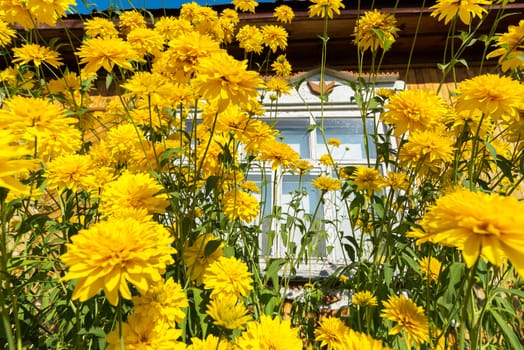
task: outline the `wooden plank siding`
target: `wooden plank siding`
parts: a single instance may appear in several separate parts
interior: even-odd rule
[[[454,74],[450,74],[444,79],[442,79],[442,74],[438,68],[434,68],[424,67],[411,69],[407,74],[400,75],[400,79],[405,79],[407,89],[427,89],[433,91],[438,91],[440,96],[449,102],[456,88],[458,83],[462,81],[473,77],[479,74],[479,66],[468,69],[465,67],[456,67]],[[483,71],[485,73],[490,71],[489,68]]]

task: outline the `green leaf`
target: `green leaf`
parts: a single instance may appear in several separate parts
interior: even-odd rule
[[[271,280],[274,287],[278,292],[278,287],[279,285],[278,280],[279,278],[278,273],[285,262],[285,260],[280,258],[276,259],[272,259],[267,267],[266,266],[265,277],[266,281]]]
[[[105,84],[106,90],[109,90],[109,88],[112,83],[112,74],[108,74],[106,75]]]
[[[389,264],[384,264],[383,270],[384,276],[384,281],[387,287],[390,288],[391,286],[392,280],[393,282],[394,271],[393,267]]]
[[[484,140],[483,142],[485,147],[489,151],[492,158],[496,165],[497,163],[497,153],[495,148],[488,142]]]
[[[363,107],[363,98],[361,94],[357,93],[354,96],[355,102],[359,108],[360,109],[364,108]]]
[[[384,52],[388,51],[391,47],[394,42],[394,40],[391,40],[389,39],[384,42]]]
[[[505,338],[510,345],[508,348],[515,349],[521,349],[522,345],[514,331],[508,326],[508,320],[506,320],[497,312],[493,309],[486,310],[491,314],[503,333]]]
[[[220,246],[222,242],[221,240],[212,240],[208,242],[207,243],[204,250],[204,254],[207,258],[209,256],[217,250]]]
[[[230,246],[227,246],[223,248],[223,253],[225,257],[233,257],[235,252],[235,251],[234,247]]]
[[[478,40],[482,42],[487,43],[491,42],[492,39],[487,35],[486,34],[482,34],[479,38]]]
[[[183,148],[179,147],[175,147],[177,148],[169,148],[165,150],[165,151],[161,153],[160,160],[161,164],[165,164],[165,162],[169,160],[169,159],[173,153],[179,154],[183,152]]]
[[[521,155],[521,156],[519,164],[519,169],[521,174],[524,175],[524,151]]]
[[[445,63],[447,64],[437,64],[438,69],[441,71],[445,71],[450,65],[450,63]]]
[[[505,176],[512,182],[513,182],[512,168],[513,166],[512,162],[507,159],[501,155],[497,155],[497,165],[504,175]]]
[[[495,293],[501,293],[508,294],[512,294],[524,299],[524,290],[510,289],[500,288],[496,288],[492,291]]]
[[[384,209],[381,203],[373,203],[372,206],[376,213],[378,217],[382,219],[384,216]]]
[[[473,45],[477,42],[478,39],[474,38],[472,38],[468,43],[467,41],[466,47],[469,47]]]
[[[206,195],[210,194],[213,189],[217,188],[217,184],[220,179],[220,177],[218,176],[209,176],[207,180],[206,179],[205,189]]]
[[[469,69],[469,67],[467,61],[464,59],[459,59],[454,61],[457,63],[460,63],[461,64],[467,68]]]
[[[192,292],[193,299],[196,312],[200,322],[200,327],[202,331],[203,337],[205,337],[207,332],[208,324],[209,323],[205,321],[207,316],[205,312],[201,312],[201,306],[203,310],[205,305],[203,294],[202,296],[202,290],[199,289],[194,287],[189,288]]]

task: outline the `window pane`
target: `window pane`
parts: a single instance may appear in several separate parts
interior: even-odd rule
[[[301,158],[308,159],[310,158],[309,135],[307,131],[309,123],[307,118],[295,118],[291,120],[280,119],[276,125],[276,127],[280,132],[280,133],[283,138],[281,141],[291,146],[298,154],[299,152]]]
[[[338,160],[343,159],[366,159],[366,154],[364,140],[364,128],[360,119],[352,118],[324,118],[324,130],[328,141],[331,138],[338,138],[342,143],[339,147],[330,146],[333,158]],[[321,132],[318,127],[316,130],[316,156],[319,157],[327,152]],[[370,158],[376,158],[376,153],[374,143],[372,138],[368,135],[368,141],[370,153]],[[373,134],[374,121],[371,117],[366,120],[367,135]]]

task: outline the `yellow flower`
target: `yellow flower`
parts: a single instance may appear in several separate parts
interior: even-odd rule
[[[120,213],[122,210],[133,209],[146,209],[148,213],[162,213],[169,204],[166,194],[159,194],[164,188],[159,184],[148,174],[143,173],[135,174],[125,172],[116,180],[107,184],[106,185],[101,195],[100,211],[106,215],[112,215]]]
[[[2,129],[0,123],[0,187],[3,187],[13,191],[22,192],[26,192],[26,186],[21,183],[17,178],[17,175],[22,174],[37,167],[37,164],[35,160],[24,159],[33,152],[18,143],[19,139],[16,135],[11,134],[8,130]]]
[[[342,182],[341,180],[330,177],[324,176],[319,176],[318,178],[314,179],[311,183],[313,186],[319,189],[324,192],[329,191],[335,191],[340,190],[341,186],[342,186]]]
[[[283,94],[289,95],[291,88],[287,81],[280,77],[274,77],[265,83],[266,90],[275,93],[270,95],[270,98],[276,99],[280,98]]]
[[[347,275],[341,274],[338,279],[342,284],[346,283],[349,279],[349,277]]]
[[[37,154],[39,158],[46,161],[62,155],[70,154],[80,150],[82,143],[82,132],[73,126],[68,125],[59,131],[58,130],[54,133],[43,137],[40,137],[34,145],[37,147]]]
[[[61,59],[59,56],[58,52],[50,50],[48,47],[41,46],[37,44],[25,44],[19,48],[13,48],[14,58],[12,61],[14,63],[25,64],[29,64],[31,61],[36,67],[40,67],[42,63],[45,63],[56,68],[62,65]]]
[[[168,231],[162,226],[146,218],[141,220],[130,218],[111,218],[106,221],[102,221],[85,230],[82,230],[71,238],[72,243],[66,244],[67,252],[60,257],[63,262],[70,271],[63,277],[61,281],[78,280],[71,299],[85,301],[97,294],[100,290],[104,290],[106,298],[112,305],[116,306],[120,297],[131,300],[131,293],[128,283],[134,285],[141,294],[145,294],[151,285],[160,281],[167,265],[174,262],[171,255],[177,252],[171,246],[173,239]]]
[[[184,309],[189,306],[188,300],[182,286],[171,277],[165,281],[161,280],[158,284],[154,284],[150,286],[146,293],[132,298],[135,313],[140,313],[148,316],[153,319],[159,319],[168,324],[181,323],[185,317],[185,313]]]
[[[141,150],[141,143],[145,142],[143,135],[137,135],[137,132],[132,124],[121,124],[112,128],[108,131],[105,143],[105,148],[112,158],[111,160],[119,165],[126,164],[137,150]]]
[[[343,345],[342,341],[343,339],[343,335],[349,331],[349,328],[344,324],[340,318],[332,317],[326,317],[320,320],[318,327],[314,331],[315,341],[320,342],[321,348],[325,347],[329,350],[334,350],[343,349]]]
[[[231,9],[224,9],[218,21],[219,27],[223,33],[221,41],[226,44],[231,44],[235,38],[235,34],[237,31],[236,25],[237,25],[239,21],[237,12]],[[224,11],[229,10],[237,16],[233,18],[229,15],[224,15]]]
[[[217,104],[218,112],[222,111],[230,104],[235,104],[240,107],[244,106],[248,103],[250,98],[257,97],[258,93],[257,88],[262,87],[262,80],[257,72],[253,71],[247,70],[247,61],[238,61],[225,52],[209,55],[211,56],[200,59],[197,77],[192,81],[193,86],[197,92],[209,101]]]
[[[393,191],[398,190],[406,190],[409,184],[407,175],[405,173],[393,172],[388,172],[385,179],[387,187],[388,186],[390,186]]]
[[[235,296],[226,295],[222,296],[217,296],[211,299],[207,307],[206,313],[214,319],[213,323],[218,326],[233,330],[238,329],[242,329],[245,324],[251,320],[251,318],[248,314],[248,311],[244,304]]]
[[[358,349],[367,350],[391,350],[391,348],[383,346],[382,341],[372,338],[370,335],[349,329],[348,332],[344,333],[341,341],[342,345],[339,349],[349,349],[360,350]]]
[[[143,314],[130,314],[126,322],[122,323],[122,337],[125,344],[125,349],[134,350],[159,349],[168,349],[181,350],[186,348],[176,340],[182,335],[182,330],[173,328],[166,322],[159,320],[153,319]],[[107,350],[121,350],[119,328],[118,326],[105,337],[108,344]]]
[[[195,281],[197,285],[201,285],[203,282],[203,275],[208,266],[222,256],[222,252],[223,242],[222,242],[211,234],[204,234],[198,236],[194,243],[190,245],[187,243],[183,253],[183,261],[187,268],[186,273],[188,278]],[[211,252],[211,248],[214,248]]]
[[[263,37],[262,33],[258,27],[253,25],[245,25],[241,27],[236,36],[236,39],[239,43],[239,47],[245,50],[246,53],[252,52],[258,54],[260,54],[263,50]]]
[[[325,19],[326,15],[331,19],[334,14],[340,15],[340,9],[345,7],[342,0],[310,0],[314,4],[309,6],[309,17],[318,16]]]
[[[237,25],[239,22],[240,21],[239,16],[237,11],[229,8],[225,8],[227,9],[222,10],[220,17],[225,20],[226,20],[234,25]]]
[[[221,42],[224,36],[224,33],[220,25],[217,12],[209,6],[197,6],[194,11],[192,15],[191,21],[196,31],[210,36],[218,42]]]
[[[7,107],[0,110],[0,127],[6,127],[25,141],[28,147],[33,147],[34,152],[36,151],[37,157],[47,161],[49,157],[53,157],[78,151],[81,145],[81,132],[72,125],[78,121],[73,118],[66,116],[66,111],[56,104],[42,98],[32,98],[15,95],[11,99],[2,101]]]
[[[334,161],[331,155],[329,154],[324,154],[320,156],[319,161],[322,164],[326,166],[330,166],[334,165]]]
[[[522,233],[524,229],[524,219],[522,215],[524,203],[519,202],[517,198],[479,192],[474,192],[464,189],[460,189],[438,199],[427,211],[420,222],[423,231],[419,230],[412,231],[408,236],[417,238],[417,245],[426,242],[438,243],[460,249],[468,267],[472,267],[479,256],[498,266],[502,265],[506,259],[510,260],[519,274],[524,277],[524,241]]]
[[[260,189],[254,181],[245,181],[240,184],[240,186],[241,188],[247,191],[249,191],[255,193],[260,193]]]
[[[441,121],[443,116],[447,114],[447,109],[444,100],[432,91],[426,90],[409,90],[403,91],[390,97],[389,102],[383,107],[387,110],[382,114],[382,119],[385,123],[394,125],[395,129],[394,136],[401,136],[405,131],[413,132],[419,130],[424,130],[432,128],[438,125]]]
[[[121,85],[127,92],[121,96],[127,97],[131,97],[135,96],[144,100],[146,105],[145,107],[148,115],[146,119],[147,121],[146,125],[150,124],[149,110],[151,106],[163,106],[167,105],[169,97],[174,89],[175,89],[173,85],[168,83],[166,78],[160,74],[143,71],[139,71],[134,73],[132,77],[127,80],[127,82]],[[158,124],[154,120],[153,124]]]
[[[22,90],[31,90],[34,86],[34,73],[29,70],[25,70],[21,72],[15,67],[11,66],[6,68],[0,72],[0,82],[3,86],[12,87],[16,87]]]
[[[72,102],[76,100],[76,99],[80,100],[81,79],[76,73],[72,72],[65,72],[60,78],[51,80],[48,82],[47,87],[49,89],[49,93],[55,95],[61,95],[68,100]],[[83,97],[88,98],[87,94]]]
[[[328,141],[328,145],[334,146],[335,147],[339,147],[342,143],[342,141],[340,139],[336,138],[329,138]]]
[[[254,13],[255,11],[255,7],[259,6],[258,5],[257,1],[251,0],[234,0],[232,1],[235,10],[239,10],[243,12],[249,12]]]
[[[71,6],[76,6],[76,0],[31,0],[26,2],[26,6],[33,18],[37,23],[43,23],[53,27],[55,26],[58,19],[66,16],[66,11],[68,11]]]
[[[394,95],[396,94],[395,90],[387,88],[380,88],[376,90],[375,94],[378,96],[385,98],[389,98]]]
[[[230,343],[226,339],[217,337],[209,333],[206,338],[203,340],[199,338],[195,337],[191,338],[191,344],[186,347],[188,348],[177,349],[173,350],[230,350],[234,349]]]
[[[370,51],[375,52],[379,47],[386,50],[392,45],[398,35],[398,28],[395,27],[397,23],[395,17],[391,14],[379,12],[379,11],[375,9],[372,11],[367,11],[358,19],[354,29],[355,43],[362,51],[370,50]]]
[[[47,188],[51,189],[58,188],[61,190],[69,189],[75,193],[78,189],[87,189],[86,182],[85,182],[88,177],[94,175],[94,165],[92,160],[88,155],[70,154],[72,155],[63,156],[56,158],[47,164],[46,176],[47,178]]]
[[[93,17],[93,18],[85,20],[83,24],[84,26],[85,33],[88,37],[93,38],[97,37],[106,38],[117,37],[119,34],[114,24],[111,20],[107,18],[97,17]]]
[[[433,257],[427,258],[429,257],[424,257],[421,259],[419,259],[419,268],[424,280],[438,281],[439,276],[442,266],[439,260]]]
[[[168,42],[173,39],[179,36],[184,34],[189,33],[193,30],[193,27],[189,21],[182,19],[169,16],[170,17],[162,17],[154,23],[154,30],[163,36],[165,42]]]
[[[226,216],[231,220],[235,220],[239,219],[245,222],[249,222],[256,218],[259,213],[259,201],[255,197],[248,193],[243,191],[237,190],[233,190],[225,193],[222,201],[223,211]]]
[[[407,142],[402,148],[399,153],[399,160],[403,163],[410,164],[412,167],[421,166],[425,169],[433,169],[439,171],[443,165],[453,160],[454,145],[454,140],[447,135],[444,135],[434,130],[428,130],[426,131],[417,131],[410,134]]]
[[[432,17],[438,17],[439,21],[443,19],[447,25],[457,14],[463,23],[469,25],[474,17],[482,18],[488,11],[480,5],[491,5],[492,1],[490,0],[437,0],[437,3],[433,6],[429,8],[433,10],[431,14]]]
[[[127,36],[127,41],[131,46],[134,51],[141,57],[148,55],[157,56],[163,48],[164,41],[164,37],[160,34],[152,29],[146,28],[135,28],[130,31]]]
[[[263,42],[266,46],[270,48],[274,54],[279,48],[283,50],[287,47],[287,43],[288,33],[283,27],[275,25],[264,25],[261,27]]]
[[[365,166],[357,166],[352,176],[352,184],[356,186],[356,191],[367,191],[370,195],[374,192],[378,192],[385,184],[384,180],[382,176],[377,170],[373,168],[369,168]]]
[[[1,5],[2,11],[2,18],[9,23],[12,24],[18,23],[20,25],[25,29],[30,29],[34,28],[37,23],[35,23],[35,19],[28,9],[25,4],[22,0],[13,0],[9,1],[2,1]]]
[[[229,134],[236,137],[242,138],[242,135],[246,129],[251,120],[248,114],[239,109],[236,105],[231,105],[222,112],[217,115],[203,115],[204,123],[207,123],[211,131],[214,123],[215,125],[215,131],[218,133],[222,133]]]
[[[518,26],[511,25],[507,27],[509,31],[498,36],[496,46],[499,47],[486,56],[487,59],[500,56],[498,62],[504,72],[511,70],[520,69],[524,70],[524,20],[520,20]]]
[[[309,161],[301,159],[298,159],[293,163],[292,168],[294,172],[298,172],[300,174],[306,174],[309,170],[313,169],[313,166]]]
[[[383,301],[384,308],[381,317],[397,323],[389,332],[390,335],[398,334],[402,332],[405,333],[408,347],[411,348],[413,341],[418,346],[422,343],[429,341],[429,327],[427,318],[422,307],[418,306],[411,300],[402,295],[398,296],[390,296],[387,301]]]
[[[125,11],[120,14],[119,19],[119,26],[122,32],[126,34],[135,29],[140,28],[146,28],[147,24],[145,19],[142,14],[135,10],[131,10],[129,11]]]
[[[511,78],[494,74],[484,74],[461,82],[457,88],[458,96],[455,109],[459,112],[466,110],[471,111],[479,110],[496,121],[501,119],[508,120],[519,120],[519,111],[524,108],[524,85],[518,81]]]
[[[12,41],[12,40],[16,33],[16,31],[8,26],[8,23],[2,20],[0,20],[0,47],[5,47],[9,45]]]
[[[265,122],[257,119],[251,119],[244,133],[245,139],[243,140],[247,140],[245,147],[246,152],[253,155],[258,155],[263,147],[267,142],[271,142],[274,138],[277,133],[277,131]]]
[[[260,153],[259,160],[264,161],[270,161],[272,165],[272,170],[275,170],[280,167],[284,169],[292,167],[295,162],[300,159],[300,155],[290,146],[282,142],[271,139],[261,144],[261,148]]]
[[[262,315],[259,321],[253,321],[248,323],[247,328],[240,336],[235,339],[237,345],[240,350],[257,349],[288,350],[299,350],[303,349],[302,341],[299,337],[299,328],[292,328],[290,320],[282,320],[277,316],[273,319],[267,315]]]
[[[192,30],[191,32],[182,34],[169,41],[169,48],[162,54],[158,57],[153,65],[154,70],[164,73],[175,74],[183,82],[189,80],[196,71],[200,65],[200,60],[213,54],[220,51],[219,43],[211,38],[209,35],[204,35]]]
[[[252,275],[248,270],[247,264],[233,257],[227,258],[222,256],[210,264],[204,273],[203,280],[205,289],[212,289],[211,293],[211,297],[220,296],[233,296],[238,297],[243,296],[247,296],[248,292],[253,289],[253,282]]]
[[[292,68],[285,55],[279,55],[275,61],[273,62],[271,66],[273,71],[274,71],[277,76],[286,77],[290,75],[292,71]]]
[[[279,22],[284,23],[290,23],[294,19],[295,15],[291,7],[290,7],[286,5],[280,5],[275,8],[273,13],[273,17],[275,17]]]
[[[355,293],[352,298],[352,303],[359,306],[366,307],[374,306],[378,305],[377,300],[377,298],[369,291],[361,291],[356,293]]]
[[[107,72],[111,73],[115,64],[124,69],[133,70],[133,67],[130,61],[139,59],[137,55],[133,50],[130,44],[117,37],[105,38],[100,38],[98,37],[85,40],[76,54],[81,58],[80,64],[86,64],[83,69],[84,74],[96,73],[102,66]]]
[[[465,133],[473,135],[477,137],[485,138],[489,137],[488,134],[491,134],[497,126],[496,124],[490,116],[484,116],[480,110],[476,109],[473,111],[465,110],[458,112],[453,108],[443,122],[447,125],[450,125],[450,129],[455,132],[456,138]]]

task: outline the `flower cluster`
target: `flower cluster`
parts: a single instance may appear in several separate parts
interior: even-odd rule
[[[501,33],[478,36],[493,7],[499,10],[493,25],[504,18],[509,0],[439,0],[425,11],[437,25],[450,25],[449,48],[440,66],[442,83],[455,73],[456,63],[467,65],[463,52],[483,41],[487,60],[497,69],[481,67],[478,74],[454,83],[449,95],[430,89],[397,90],[382,86],[379,77],[384,58],[406,26],[388,9],[362,9],[340,0],[312,0],[300,19],[323,24],[320,82],[331,92],[351,87],[350,107],[332,103],[330,94],[304,96],[287,54],[295,19],[294,4],[268,4],[267,22],[249,21],[259,4],[252,0],[234,0],[227,9],[184,3],[176,16],[160,16],[141,10],[110,10],[82,19],[84,34],[81,39],[57,25],[76,4],[73,0],[0,0],[0,48],[6,64],[0,72],[0,270],[3,276],[1,317],[4,322],[5,346],[36,348],[176,349],[295,349],[488,348],[506,343],[518,349],[521,287],[524,276],[524,226],[521,184],[524,180],[524,20]],[[338,14],[355,21],[351,36],[358,58],[358,78],[325,84],[329,23]],[[301,133],[314,147],[288,143],[287,129],[277,130],[290,109],[280,108],[289,96],[305,101],[300,118],[309,122]],[[325,122],[349,114],[355,134],[330,131]],[[46,41],[40,29],[65,30],[68,40]],[[74,68],[65,57],[68,52],[79,65]],[[312,272],[323,264],[321,277]],[[335,266],[332,277],[323,275]]]

